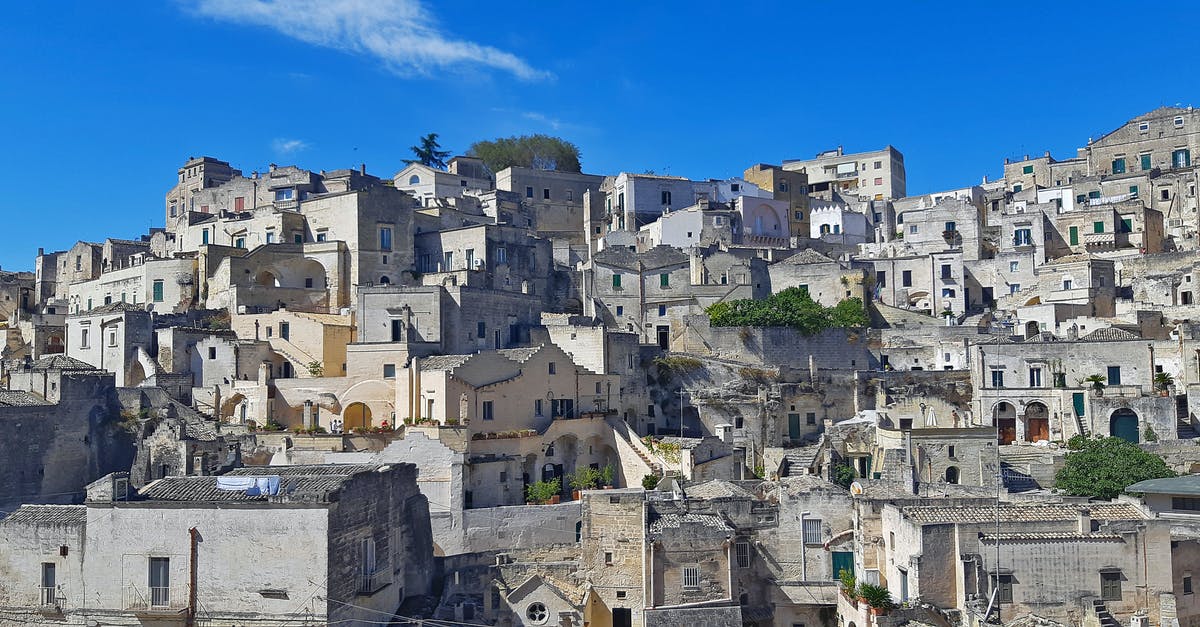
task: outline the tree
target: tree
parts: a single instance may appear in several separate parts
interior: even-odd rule
[[[1083,382],[1090,384],[1093,389],[1098,391],[1104,389],[1106,381],[1106,377],[1104,375],[1094,374],[1083,379]]]
[[[1145,480],[1176,476],[1162,458],[1142,450],[1138,445],[1116,437],[1089,438],[1082,436],[1075,436],[1069,440],[1065,464],[1056,475],[1055,487],[1071,495],[1107,499],[1114,499],[1130,485]]]
[[[743,326],[762,327],[783,326],[795,328],[805,335],[813,335],[829,328],[855,328],[869,326],[869,319],[861,298],[846,298],[833,308],[827,308],[814,301],[804,289],[792,287],[771,295],[765,299],[742,299],[717,303],[706,309],[712,326]]]
[[[423,165],[440,169],[447,168],[445,160],[451,153],[447,151],[440,150],[440,146],[437,133],[431,133],[420,138],[420,145],[409,147],[415,157],[414,159],[404,160],[406,164],[419,163]]]
[[[580,152],[577,146],[567,140],[542,134],[536,134],[474,142],[467,151],[467,155],[481,159],[489,170],[495,173],[512,166],[526,167],[535,169],[577,173],[581,171]]]

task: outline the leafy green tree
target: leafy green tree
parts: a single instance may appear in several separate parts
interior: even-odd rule
[[[581,171],[580,152],[577,146],[567,140],[542,134],[535,134],[474,142],[466,153],[482,160],[488,169],[495,173],[511,166],[527,167],[535,169],[577,173]]]
[[[404,161],[406,164],[419,163],[423,165],[440,169],[445,169],[447,165],[445,160],[451,155],[450,151],[441,150],[437,133],[430,133],[420,139],[420,145],[409,147],[416,158]]]
[[[1114,499],[1130,485],[1145,480],[1176,476],[1160,457],[1144,451],[1137,445],[1117,437],[1088,438],[1083,436],[1075,436],[1069,440],[1065,464],[1056,475],[1055,486],[1067,494],[1105,499]]]
[[[745,326],[760,327],[783,326],[795,328],[805,335],[812,335],[829,328],[853,328],[869,326],[869,320],[862,299],[848,298],[831,308],[827,308],[814,301],[804,289],[792,287],[771,295],[764,300],[744,299],[717,303],[706,309],[712,326]]]

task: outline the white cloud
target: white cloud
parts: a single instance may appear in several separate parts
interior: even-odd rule
[[[564,125],[559,119],[548,116],[542,113],[531,111],[521,113],[522,117],[529,120],[547,125],[554,130],[559,130]]]
[[[272,148],[274,152],[280,155],[289,155],[307,149],[310,145],[301,139],[277,138],[272,141]]]
[[[396,73],[429,75],[437,71],[463,66],[480,66],[508,72],[523,80],[549,79],[552,74],[534,68],[516,55],[488,46],[452,39],[440,29],[434,18],[419,0],[199,0],[191,10],[197,14],[219,20],[270,28],[288,36],[310,44],[377,57]]]

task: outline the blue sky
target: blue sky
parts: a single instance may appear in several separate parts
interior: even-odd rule
[[[1049,150],[1061,157],[1133,116],[1164,104],[1199,104],[1194,27],[1200,8],[1166,2],[1146,11],[1125,4],[983,3],[582,3],[570,2],[440,3],[411,0],[201,0],[162,3],[146,0],[114,3],[39,2],[10,4],[0,25],[0,61],[5,67],[0,148],[0,268],[31,270],[37,247],[60,250],[76,241],[135,236],[163,222],[162,198],[188,155],[215,155],[250,173],[272,162],[322,170],[366,164],[371,173],[390,177],[419,135],[438,131],[446,148],[461,153],[473,140],[536,132],[560,135],[580,145],[585,172],[654,171],[698,178],[736,176],[749,164],[807,157],[840,144],[851,152],[893,144],[905,154],[910,194],[953,187],[1000,175],[1004,157]]]

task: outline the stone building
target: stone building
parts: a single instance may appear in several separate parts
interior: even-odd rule
[[[779,166],[759,163],[746,169],[742,175],[746,180],[757,185],[761,189],[771,192],[774,199],[788,203],[788,234],[792,237],[808,237],[810,230],[808,211],[809,203],[807,174],[800,172],[789,171]]]
[[[273,469],[270,474],[248,469],[224,476],[167,477],[134,491],[126,474],[111,474],[90,485],[86,504],[65,506],[24,506],[2,522],[5,541],[0,544],[0,571],[5,574],[0,596],[7,617],[0,624],[21,624],[33,620],[101,620],[114,625],[140,625],[147,621],[246,621],[279,626],[305,619],[363,625],[396,611],[407,598],[429,593],[433,564],[426,499],[416,490],[416,469],[403,464],[387,466],[297,466]],[[230,568],[239,558],[254,568]]]
[[[815,158],[806,160],[784,160],[782,169],[806,174],[810,191],[816,194],[834,192],[845,193],[875,200],[889,200],[904,197],[906,193],[906,178],[903,155],[890,145],[881,150],[846,154],[841,146],[818,154]]]

